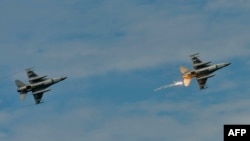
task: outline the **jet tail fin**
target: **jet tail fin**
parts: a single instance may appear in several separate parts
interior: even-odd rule
[[[21,87],[25,86],[25,82],[24,84],[23,82],[19,80],[15,80],[16,85],[17,87]]]
[[[180,72],[183,74],[189,71],[190,70],[185,67],[184,66],[180,66]]]

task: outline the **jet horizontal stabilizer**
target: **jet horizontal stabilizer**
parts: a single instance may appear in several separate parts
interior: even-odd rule
[[[185,87],[189,86],[192,79],[193,78],[184,78],[183,81]]]
[[[19,80],[15,80],[16,86],[20,88],[21,87],[26,86],[24,82],[23,84],[23,82]]]
[[[20,93],[20,98],[22,101],[25,100],[27,93]]]
[[[34,91],[33,94],[34,95],[44,93],[50,91],[52,89],[43,89],[45,90]]]
[[[199,80],[205,79],[215,76],[213,73],[212,75],[208,75],[196,78]]]

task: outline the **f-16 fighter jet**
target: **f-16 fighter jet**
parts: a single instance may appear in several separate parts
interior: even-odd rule
[[[189,86],[190,83],[192,78],[195,77],[198,83],[200,89],[204,89],[207,88],[206,85],[207,79],[214,76],[214,74],[211,74],[214,72],[231,64],[232,63],[227,63],[211,64],[211,61],[207,62],[204,62],[199,59],[199,53],[195,53],[197,54],[190,55],[193,65],[193,70],[190,70],[182,66],[180,66],[180,70],[182,74],[184,86]]]
[[[48,79],[46,75],[44,76],[40,76],[36,74],[32,68],[28,68],[27,70],[26,68],[26,72],[29,80],[29,84],[26,84],[20,81],[21,80],[17,80],[15,81],[17,88],[18,86],[17,91],[18,93],[19,91],[21,100],[24,100],[27,94],[27,93],[31,91],[32,93],[36,104],[40,104],[42,99],[43,93],[50,91],[52,89],[46,89],[50,86],[61,81],[66,79],[68,77],[63,77],[49,78]]]

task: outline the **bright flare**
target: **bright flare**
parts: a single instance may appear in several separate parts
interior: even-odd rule
[[[165,85],[155,89],[154,91],[159,91],[166,88],[177,86],[183,86],[184,85],[183,81],[179,81],[175,82],[171,84]]]

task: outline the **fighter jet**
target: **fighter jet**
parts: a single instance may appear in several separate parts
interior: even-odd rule
[[[24,100],[27,94],[27,93],[31,91],[32,93],[36,104],[38,104],[42,103],[42,99],[43,93],[50,91],[52,89],[48,89],[48,87],[54,84],[66,79],[68,77],[61,77],[51,78],[47,78],[47,76],[46,75],[42,76],[37,75],[32,68],[28,68],[27,70],[26,68],[26,72],[29,80],[29,84],[25,84],[25,83],[19,80],[15,80],[16,86],[18,87],[16,91],[20,93],[20,99],[23,100]]]
[[[192,62],[193,66],[193,70],[190,70],[182,66],[180,66],[180,70],[182,74],[184,86],[189,86],[191,79],[195,77],[198,83],[200,90],[207,88],[206,85],[207,79],[211,77],[216,76],[212,73],[214,72],[231,64],[232,63],[227,63],[211,64],[211,61],[205,62],[201,61],[199,58],[199,53],[195,53],[197,54],[190,55]]]

